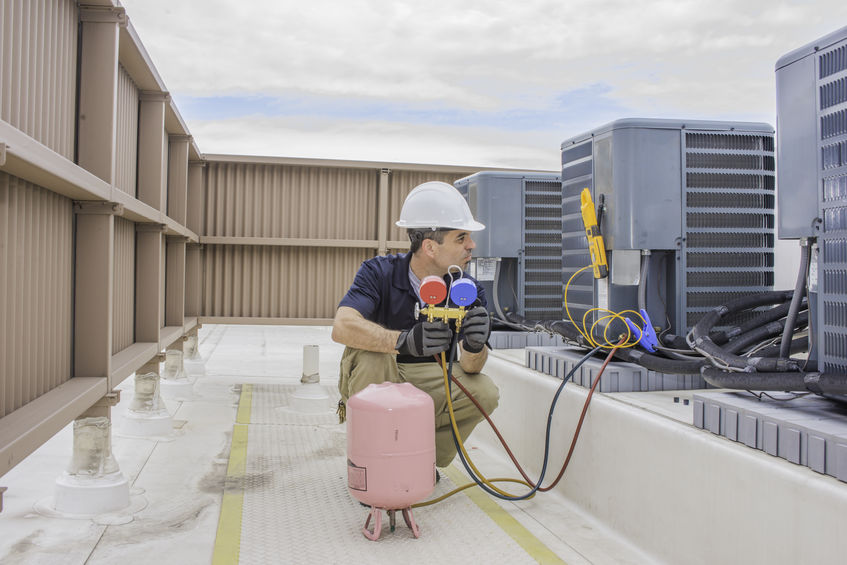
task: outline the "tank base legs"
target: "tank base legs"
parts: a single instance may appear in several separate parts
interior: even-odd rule
[[[382,508],[372,506],[362,530],[364,536],[373,541],[378,540],[381,534],[382,524]],[[420,531],[412,515],[411,507],[400,509],[405,522],[415,538],[420,538]],[[394,533],[396,524],[396,518],[395,514],[398,509],[387,510],[389,518],[390,531]],[[372,518],[374,519],[373,530],[369,530],[369,526]]]

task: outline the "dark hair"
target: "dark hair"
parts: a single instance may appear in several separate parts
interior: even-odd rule
[[[420,249],[424,239],[430,239],[439,244],[443,244],[445,235],[449,231],[453,228],[438,228],[435,230],[423,230],[415,228],[411,228],[407,230],[410,241],[410,253],[414,254]]]

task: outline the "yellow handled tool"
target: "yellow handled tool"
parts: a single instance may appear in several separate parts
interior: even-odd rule
[[[598,279],[608,277],[608,266],[603,239],[597,222],[594,204],[589,189],[585,188],[581,193],[581,213],[587,236],[592,262],[594,277]]]

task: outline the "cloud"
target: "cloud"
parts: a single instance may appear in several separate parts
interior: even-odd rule
[[[847,2],[828,0],[809,3],[786,0],[666,0],[642,2],[615,0],[466,0],[460,4],[450,1],[368,0],[294,2],[290,0],[239,2],[224,0],[123,0],[130,18],[202,149],[219,144],[205,137],[256,115],[282,125],[278,132],[288,137],[267,147],[287,147],[287,139],[301,135],[319,153],[347,153],[334,137],[313,144],[314,135],[334,130],[307,124],[343,124],[362,133],[376,147],[399,153],[399,146],[415,145],[428,163],[440,158],[446,137],[480,143],[487,149],[478,151],[469,145],[453,146],[464,163],[479,158],[503,162],[504,155],[523,155],[515,143],[550,143],[557,150],[559,141],[617,118],[638,116],[775,122],[774,63],[781,55],[833,30],[832,22],[847,22]],[[251,135],[231,133],[227,152],[244,152]],[[383,144],[368,131],[380,131],[397,145]],[[274,142],[274,132],[264,127],[263,139]],[[492,148],[493,139],[504,144],[499,152]],[[534,161],[524,155],[514,163]],[[297,115],[307,119],[293,127]]]
[[[204,153],[232,153],[250,155],[295,157],[458,165],[478,168],[493,167],[513,167],[556,171],[559,167],[559,139],[546,132],[504,132],[495,128],[416,124],[373,120],[330,119],[288,116],[284,117],[248,117],[219,120],[199,120],[192,124],[192,131]]]

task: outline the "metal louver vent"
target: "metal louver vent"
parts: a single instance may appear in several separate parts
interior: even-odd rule
[[[533,180],[526,180],[524,187],[524,264],[523,268],[524,314],[526,318],[540,320],[557,320],[562,318],[563,310],[561,272],[562,267],[561,250],[562,215],[562,187],[560,182]]]
[[[828,139],[833,137],[840,136],[847,133],[847,110],[843,110],[821,117],[821,139]]]
[[[847,77],[845,77],[824,85],[820,87],[820,101],[821,109],[825,109],[847,101],[847,87],[845,87],[845,83],[847,83]]]
[[[561,248],[563,282],[567,282],[579,269],[591,263],[590,253],[582,219],[580,205],[580,196],[582,189],[592,187],[592,142],[591,139],[562,151],[563,170],[561,203],[563,220]],[[592,273],[586,271],[575,277],[568,288],[568,309],[574,320],[582,319],[584,313],[594,307],[594,290]]]
[[[723,268],[728,266],[741,268],[752,267],[774,267],[774,259],[772,254],[765,254],[750,252],[735,252],[713,253],[689,252],[687,256],[687,263],[689,268],[698,267]]]
[[[773,262],[774,224],[774,172],[773,137],[766,135],[745,135],[729,133],[710,133],[688,132],[685,136],[685,171],[682,267],[685,277],[682,307],[689,330],[705,313],[730,298],[771,289],[774,281]],[[731,324],[738,320],[726,320]]]
[[[687,194],[686,202],[688,207],[695,208],[760,208],[773,209],[775,200],[773,194],[737,193],[718,192],[700,193],[694,192]]]
[[[819,208],[820,215],[823,219],[822,231],[819,241],[821,251],[819,261],[820,282],[818,302],[822,317],[819,343],[820,367],[827,373],[847,373],[847,78],[843,73],[847,68],[847,46],[842,42],[841,46],[818,54],[819,78],[816,85],[819,93],[819,149],[821,158]]]
[[[842,46],[824,53],[819,56],[819,78],[823,79],[834,74],[847,69],[847,46]]]

